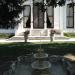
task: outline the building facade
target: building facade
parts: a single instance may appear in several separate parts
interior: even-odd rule
[[[15,27],[11,26],[8,25],[4,27],[2,26],[0,26],[0,33],[15,33],[15,36],[19,36],[23,35],[23,31],[24,32],[27,30],[31,31],[30,32],[29,36],[40,36],[40,35],[44,36],[48,36],[50,35],[50,31],[51,29],[55,29],[61,31],[61,35],[60,33],[61,37],[63,34],[63,32],[73,32],[74,34],[75,30],[75,6],[71,7],[70,7],[69,3],[71,2],[70,0],[66,2],[65,6],[60,7],[58,6],[53,8],[52,6],[48,7],[46,5],[46,11],[44,12],[41,11],[39,7],[40,5],[36,3],[40,1],[38,0],[28,0],[23,4],[25,7],[25,8],[20,15],[21,20],[22,19],[21,23],[20,23],[16,26]],[[46,0],[40,0],[41,2],[46,3]]]

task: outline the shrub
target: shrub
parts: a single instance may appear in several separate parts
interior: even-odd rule
[[[11,37],[15,35],[12,33],[11,34],[5,33],[7,34],[3,33],[0,33],[0,38],[6,38],[6,39]]]
[[[69,33],[64,33],[64,36],[68,37],[75,38],[75,33],[71,33],[67,32]]]

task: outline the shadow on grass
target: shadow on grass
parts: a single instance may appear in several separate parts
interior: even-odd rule
[[[51,55],[62,55],[70,53],[71,54],[75,54],[75,43],[74,42],[70,43],[40,43],[42,44],[38,43],[27,43],[21,42],[23,43],[19,42],[21,43],[16,43],[4,44],[0,44],[0,56],[17,56],[24,55],[32,53],[36,53],[38,48],[40,48],[40,44],[41,46],[41,48],[44,49],[45,52]]]

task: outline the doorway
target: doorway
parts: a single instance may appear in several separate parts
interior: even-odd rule
[[[44,12],[41,11],[40,8],[39,4],[33,4],[33,28],[44,28]]]

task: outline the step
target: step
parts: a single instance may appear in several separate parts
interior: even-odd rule
[[[31,30],[31,36],[47,36],[48,32],[47,30],[37,29],[33,30]]]
[[[70,39],[70,38],[62,36],[58,37],[54,37],[55,40],[66,40]]]
[[[28,40],[49,40],[50,38],[51,37],[47,37],[45,36],[42,37],[38,36],[40,37],[36,36],[34,37],[30,36],[29,35]],[[24,40],[24,36],[19,37],[21,36],[15,36],[13,37],[8,39],[11,40]]]
[[[8,39],[9,40],[24,40],[24,36],[19,37],[21,36],[14,36]]]
[[[30,36],[29,35],[28,40],[50,40],[50,37],[48,36],[40,36],[42,37],[38,36]],[[24,36],[14,36],[14,37],[7,39],[10,40],[24,40]],[[67,40],[71,38],[63,37],[65,36],[61,37],[62,36],[58,37],[54,37],[54,40]]]
[[[34,37],[28,37],[29,40],[50,40],[50,37],[44,36],[41,37],[39,36],[40,37],[36,36]]]

